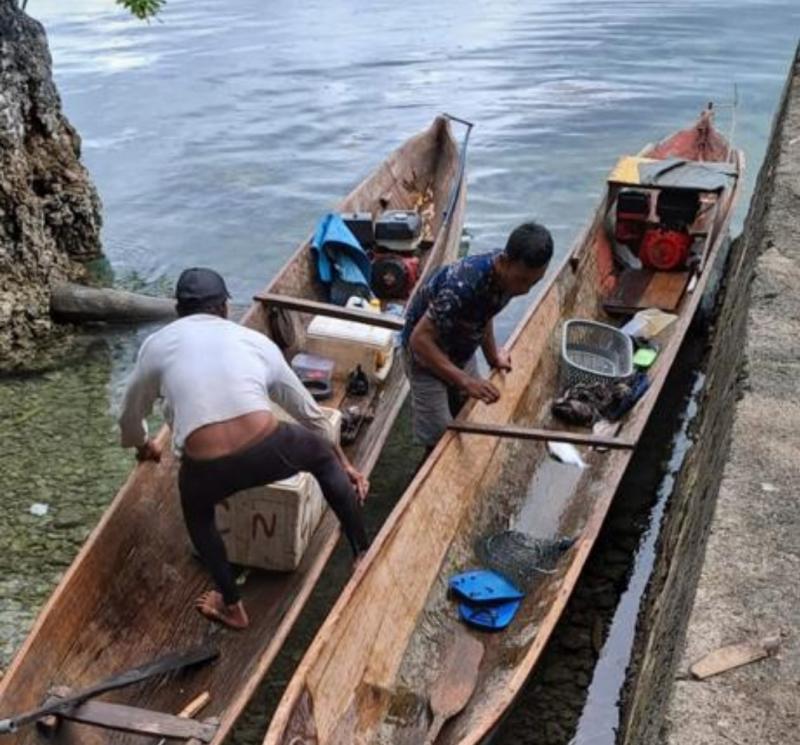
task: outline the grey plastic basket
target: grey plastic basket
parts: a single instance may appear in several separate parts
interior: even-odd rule
[[[633,346],[630,337],[616,328],[599,322],[577,319],[565,321],[562,333],[562,350],[561,354],[562,386],[566,388],[577,383],[589,383],[613,381],[629,377],[633,372]]]

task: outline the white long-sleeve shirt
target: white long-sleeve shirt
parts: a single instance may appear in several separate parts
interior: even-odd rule
[[[273,401],[299,422],[330,440],[333,436],[328,421],[320,408],[289,366],[276,344],[264,335],[228,320],[210,314],[195,314],[172,322],[147,338],[140,349],[135,367],[127,384],[119,420],[123,447],[141,446],[148,437],[146,418],[157,398],[163,398],[165,418],[172,430],[174,451],[180,455],[186,439],[194,430],[209,424],[224,421],[256,411],[271,411]]]

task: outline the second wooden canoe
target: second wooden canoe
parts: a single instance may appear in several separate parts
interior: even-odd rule
[[[292,678],[265,738],[264,745],[355,745],[423,742],[431,721],[428,700],[459,624],[455,603],[447,595],[447,580],[452,575],[481,564],[474,547],[487,536],[511,528],[536,536],[566,535],[577,539],[551,574],[543,574],[528,593],[512,625],[496,634],[469,631],[485,645],[475,691],[464,709],[447,723],[435,743],[476,745],[489,735],[531,674],[571,594],[633,453],[630,449],[581,450],[586,469],[554,463],[544,443],[452,431],[444,436],[410,485],[361,566],[340,597]],[[514,371],[492,376],[502,395],[495,405],[472,404],[463,415],[469,422],[494,428],[507,424],[560,430],[549,409],[559,389],[561,331],[565,320],[576,317],[620,325],[620,318],[606,314],[606,303],[623,279],[615,266],[605,221],[620,187],[638,178],[637,164],[655,163],[664,175],[686,160],[701,182],[705,176],[716,187],[704,196],[703,207],[691,229],[703,247],[699,271],[678,300],[676,322],[663,334],[660,355],[650,371],[650,388],[623,421],[618,436],[623,443],[635,443],[646,424],[723,248],[744,160],[714,128],[708,112],[697,123],[624,162],[628,175],[615,170],[592,222],[554,271],[510,340]]]

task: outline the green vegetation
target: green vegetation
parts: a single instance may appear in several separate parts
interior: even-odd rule
[[[130,11],[133,15],[142,20],[148,20],[156,16],[166,3],[166,0],[116,0],[116,3]]]

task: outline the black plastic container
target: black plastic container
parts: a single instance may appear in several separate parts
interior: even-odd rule
[[[668,227],[680,229],[685,229],[693,223],[699,210],[700,202],[698,193],[694,191],[662,189],[658,196],[656,207],[656,211],[663,224]]]
[[[359,242],[362,248],[367,249],[372,247],[375,241],[375,236],[373,218],[371,212],[350,212],[348,213],[341,213],[341,218]]]
[[[391,210],[381,214],[375,221],[375,240],[379,243],[383,241],[414,241],[420,236],[422,225],[421,216],[414,210]]]
[[[645,192],[633,190],[624,190],[619,192],[617,199],[617,213],[630,218],[637,216],[646,219],[649,214],[650,208],[650,202],[649,195]]]

